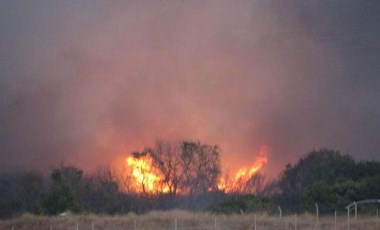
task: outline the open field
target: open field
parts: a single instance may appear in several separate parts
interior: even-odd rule
[[[334,215],[321,217],[318,222],[315,216],[309,214],[305,214],[298,216],[286,216],[281,219],[279,217],[264,215],[256,215],[256,226],[255,223],[255,215],[251,214],[247,215],[214,215],[206,213],[193,213],[184,211],[174,210],[175,211],[157,212],[153,212],[143,215],[137,215],[131,214],[120,216],[113,216],[89,215],[58,217],[43,217],[26,214],[18,218],[7,220],[0,222],[0,229],[19,230],[70,230],[90,230],[94,229],[115,230],[127,229],[134,230],[182,230],[234,230],[245,229],[243,230],[295,229],[299,230],[304,229],[339,229],[347,229],[347,216],[337,216],[336,227]],[[350,229],[361,230],[380,230],[380,225],[376,216],[372,217],[366,216],[359,216],[357,220],[351,219],[350,224]]]

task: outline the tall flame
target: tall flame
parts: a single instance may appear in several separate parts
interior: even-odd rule
[[[158,193],[162,192],[165,193],[169,192],[169,187],[163,184],[163,177],[153,166],[152,159],[149,157],[142,157],[138,158],[128,157],[126,161],[127,164],[132,170],[131,174],[134,179],[133,182],[133,186],[134,190],[138,193]]]
[[[253,164],[250,168],[244,167],[240,168],[234,175],[232,178],[226,178],[226,176],[220,178],[218,185],[218,189],[229,193],[232,192],[236,192],[241,191],[243,185],[247,183],[268,161],[267,155],[268,149],[267,151],[267,146],[262,146],[264,147],[261,147],[259,155],[256,159]]]

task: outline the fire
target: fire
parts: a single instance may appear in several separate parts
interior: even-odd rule
[[[128,157],[126,160],[127,165],[131,168],[131,172],[133,179],[134,177],[133,183],[133,187],[136,192],[141,193],[157,193],[161,192],[165,193],[169,192],[169,188],[163,184],[163,176],[153,168],[152,159],[149,157],[144,157],[138,158]]]
[[[218,184],[218,189],[229,193],[230,192],[234,192],[239,191],[241,190],[243,185],[247,183],[251,177],[255,175],[268,161],[267,154],[267,146],[263,146],[260,151],[260,153],[253,164],[250,168],[244,167],[240,168],[234,175],[231,179],[225,177],[221,177]]]
[[[148,155],[137,157],[128,157],[126,160],[126,165],[130,170],[132,181],[132,189],[137,193],[151,194],[164,193],[169,193],[170,189],[164,181],[164,175],[158,170],[154,167],[153,163],[153,159]],[[268,162],[267,153],[267,147],[265,146],[260,149],[260,152],[258,156],[251,167],[243,167],[237,170],[237,172],[231,177],[224,175],[220,177],[217,187],[220,190],[228,193],[237,192],[243,192],[244,186],[257,172],[261,170],[264,165]]]

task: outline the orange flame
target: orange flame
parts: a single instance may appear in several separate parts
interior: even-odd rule
[[[138,193],[157,193],[161,192],[165,193],[169,192],[169,187],[163,184],[163,177],[153,166],[151,157],[142,157],[138,158],[128,157],[126,161],[127,164],[132,170],[131,174],[134,179],[133,182],[133,186],[134,190]]]
[[[253,176],[268,162],[267,153],[267,146],[263,146],[260,150],[260,153],[253,164],[250,168],[244,167],[240,168],[235,174],[234,177],[229,180],[225,177],[221,177],[218,184],[218,189],[227,192],[227,193],[239,191],[242,189],[242,185],[243,185],[248,182],[249,179]]]
[[[126,163],[128,167],[131,171],[132,181],[132,189],[137,193],[153,194],[160,193],[168,193],[170,190],[167,184],[164,183],[164,177],[153,165],[153,161],[151,157],[147,155],[138,158],[130,157],[126,158]],[[222,176],[219,180],[217,187],[220,190],[229,193],[242,191],[243,186],[268,162],[267,153],[267,148],[268,147],[264,146],[260,149],[260,153],[250,168],[244,167],[240,168],[234,175],[232,178],[228,178],[228,176]]]

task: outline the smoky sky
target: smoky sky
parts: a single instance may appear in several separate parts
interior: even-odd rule
[[[131,152],[153,144],[157,140],[197,140],[221,146],[223,168],[231,169],[252,163],[263,145],[268,145],[269,161],[264,171],[273,175],[281,171],[286,163],[292,163],[310,150],[326,147],[354,155],[356,159],[380,159],[380,2],[376,0],[319,1],[309,0],[268,0],[163,1],[149,0],[138,1],[60,0],[5,0],[0,3],[0,171],[39,169],[45,170],[62,163],[70,163],[87,170],[122,159]]]

